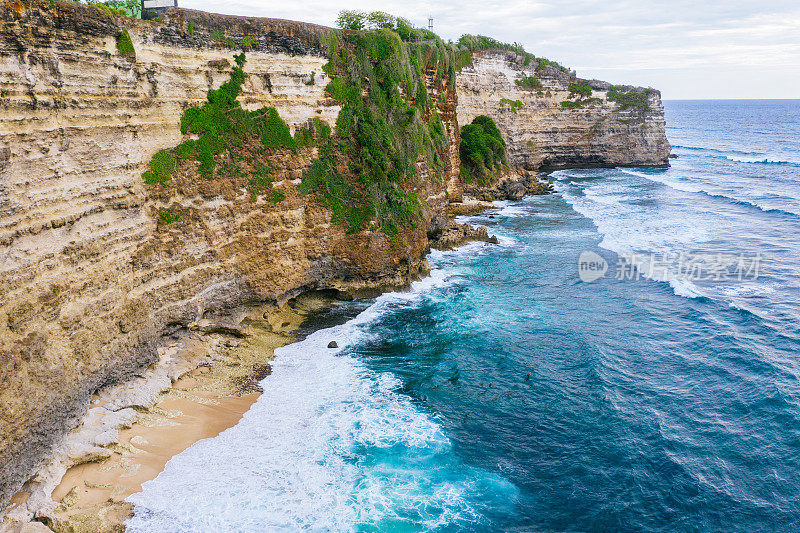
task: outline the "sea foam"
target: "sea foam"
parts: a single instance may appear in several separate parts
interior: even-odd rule
[[[344,325],[314,332],[303,341],[277,349],[271,375],[262,381],[264,393],[238,424],[214,438],[203,440],[171,459],[159,477],[143,484],[143,491],[128,498],[135,506],[135,516],[126,523],[130,532],[179,531],[349,530],[363,527],[434,530],[446,524],[487,525],[475,503],[483,500],[486,494],[506,491],[510,498],[517,489],[499,476],[462,464],[452,449],[451,442],[434,419],[416,407],[410,398],[396,391],[402,384],[391,373],[374,373],[347,351],[370,335],[368,325],[390,309],[414,303],[422,294],[455,282],[438,268],[428,278],[414,283],[409,291],[383,295],[369,308]],[[338,349],[328,348],[329,341],[337,341]],[[469,246],[453,253],[470,253]]]

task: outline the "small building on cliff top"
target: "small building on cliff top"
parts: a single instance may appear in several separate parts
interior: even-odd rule
[[[141,0],[141,15],[143,19],[151,19],[159,16],[169,9],[178,7],[178,3],[177,0]]]

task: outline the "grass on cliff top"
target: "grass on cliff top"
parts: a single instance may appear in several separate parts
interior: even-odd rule
[[[588,81],[584,80],[580,80],[570,84],[569,89],[570,96],[577,96],[582,98],[586,98],[591,97],[592,93],[592,88]]]
[[[524,66],[535,64],[537,71],[543,71],[548,65],[564,72],[570,72],[567,68],[554,61],[549,60],[545,58],[540,58],[526,51],[522,45],[518,43],[504,43],[493,38],[481,35],[464,34],[459,39],[457,44],[461,50],[470,52],[484,50],[507,50],[512,51],[523,57]],[[460,68],[471,62],[471,54],[468,62],[465,57],[459,60]]]
[[[491,172],[502,166],[505,160],[506,145],[497,126],[490,117],[482,115],[475,118],[471,123],[461,128],[461,141],[459,150],[462,164],[462,168],[466,168],[470,176],[474,176],[480,184],[485,185],[490,181]]]
[[[633,109],[637,111],[641,114],[650,111],[649,97],[657,92],[653,89],[649,88],[641,90],[633,89],[625,91],[622,87],[616,86],[611,86],[608,91],[606,100],[618,103],[622,110]]]
[[[594,97],[592,97],[592,88],[588,81],[583,80],[573,82],[569,86],[569,99],[561,102],[561,107],[569,109],[576,109],[596,103],[602,103],[602,99]]]

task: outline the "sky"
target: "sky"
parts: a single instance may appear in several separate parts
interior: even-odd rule
[[[800,98],[800,0],[577,0],[573,1],[493,0],[386,0],[380,3],[357,0],[330,2],[319,0],[268,1],[264,0],[238,0],[223,2],[208,0],[178,0],[181,7],[228,14],[282,18],[333,26],[340,9],[379,10],[407,18],[419,27],[426,27],[429,14],[434,17],[434,31],[443,38],[455,40],[463,33],[479,33],[506,42],[521,42],[527,51],[556,61],[577,71],[579,77],[602,79],[613,83],[649,86],[662,90],[663,99]]]

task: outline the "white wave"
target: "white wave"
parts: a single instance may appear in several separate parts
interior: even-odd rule
[[[742,298],[762,297],[776,293],[776,288],[761,284],[761,285],[750,283],[735,283],[737,284],[719,285],[713,287],[714,291],[727,296]]]
[[[781,212],[791,215],[800,215],[800,203],[797,198],[800,191],[797,186],[776,188],[775,183],[757,178],[738,183],[732,180],[725,181],[724,186],[719,186],[719,180],[713,176],[708,176],[706,181],[670,179],[660,175],[645,175],[629,172],[631,174],[646,178],[652,181],[657,182],[679,191],[705,195],[711,198],[720,199],[753,207],[765,212]],[[776,194],[779,189],[782,194]]]
[[[384,294],[373,305],[345,324],[313,333],[303,341],[277,349],[271,375],[261,382],[264,392],[238,424],[214,438],[203,440],[171,459],[158,477],[145,483],[142,491],[126,499],[135,505],[135,515],[126,524],[129,532],[176,531],[352,530],[358,526],[430,529],[453,523],[480,523],[483,519],[473,502],[483,499],[486,491],[507,491],[510,498],[517,490],[501,477],[460,464],[440,426],[413,404],[410,398],[396,391],[402,383],[390,373],[376,373],[345,352],[346,348],[364,340],[370,334],[367,325],[392,308],[454,281],[445,270],[435,269],[428,278],[413,283],[409,291]],[[337,341],[337,349],[327,348],[331,341]]]
[[[520,241],[516,238],[499,234],[494,234],[498,241],[498,245],[504,247],[514,247],[520,244]]]
[[[492,202],[493,204],[498,210],[495,215],[507,218],[515,218],[525,216],[530,214],[530,207],[519,203],[506,200],[501,200]]]
[[[688,298],[698,298],[705,295],[702,290],[689,279],[676,276],[670,276],[668,282],[676,295]]]
[[[796,155],[796,150],[790,154],[778,152],[755,152],[731,149],[724,149],[705,147],[681,146],[673,146],[679,154],[685,154],[699,153],[708,157],[723,158],[733,162],[752,163],[787,165],[799,165],[800,161],[792,156]]]

